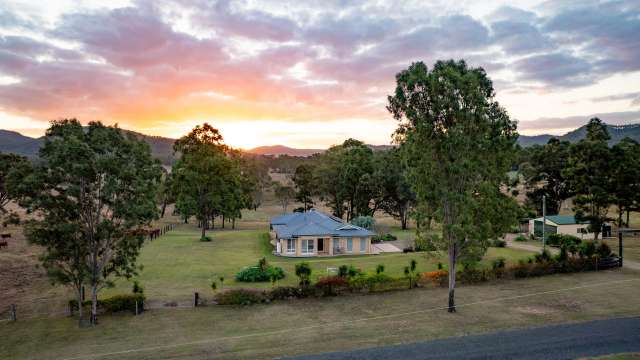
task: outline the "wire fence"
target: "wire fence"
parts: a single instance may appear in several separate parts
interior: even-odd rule
[[[70,317],[77,313],[77,309],[71,309],[68,299],[60,297],[41,297],[39,298],[24,300],[18,300],[14,303],[0,303],[0,324],[13,321],[41,319],[60,317]],[[161,224],[146,232],[146,240],[152,241],[173,230],[180,224],[177,223],[170,223],[166,224]],[[154,303],[153,308],[165,307]],[[182,303],[175,307],[186,307]]]

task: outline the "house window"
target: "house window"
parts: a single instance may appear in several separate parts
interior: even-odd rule
[[[588,228],[587,228],[581,227],[583,228],[578,228],[577,231],[578,234],[587,234],[589,233]]]
[[[333,239],[333,253],[336,254],[340,252],[340,239]]]
[[[366,238],[361,238],[360,241],[360,252],[366,252],[366,245],[367,243]]]
[[[296,239],[287,239],[287,253],[292,254],[296,252]]]
[[[301,252],[304,254],[313,254],[314,252],[314,239],[303,239],[302,241],[302,245]]]
[[[347,238],[347,252],[352,252],[353,250],[353,239],[351,238]]]

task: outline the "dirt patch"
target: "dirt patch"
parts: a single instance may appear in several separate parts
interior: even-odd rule
[[[549,314],[559,311],[555,309],[550,307],[544,306],[532,305],[530,306],[520,306],[516,307],[516,311],[525,314],[538,315],[542,315]]]

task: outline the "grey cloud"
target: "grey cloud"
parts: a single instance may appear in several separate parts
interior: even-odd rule
[[[542,34],[537,27],[528,23],[520,21],[502,20],[491,24],[492,34],[492,42],[499,44],[508,54],[526,54],[534,52],[538,52],[548,50],[553,50],[556,46],[549,37]]]
[[[595,97],[590,99],[591,101],[598,102],[608,101],[629,100],[636,100],[640,99],[640,92],[630,92],[626,93],[618,94],[607,96]]]
[[[593,73],[593,65],[582,58],[567,54],[561,53],[535,55],[518,60],[512,64],[513,68],[517,71],[519,79],[531,81],[539,81],[557,87],[568,87],[583,86],[591,83],[598,79],[598,74]]]
[[[590,118],[597,117],[608,124],[619,125],[640,123],[640,111],[626,111],[622,112],[618,112],[600,113],[576,116],[545,118],[540,118],[530,121],[523,121],[518,123],[518,130],[560,129],[575,128],[585,125]]]
[[[582,47],[582,51],[588,56],[599,60],[594,63],[596,71],[606,74],[640,70],[640,16],[640,3],[636,1],[613,1],[601,3],[579,3],[573,7],[561,8],[545,22],[544,29],[568,44]]]
[[[220,43],[213,39],[198,40],[186,34],[174,32],[169,25],[162,22],[153,10],[128,7],[95,14],[74,14],[63,17],[62,25],[52,33],[62,38],[81,42],[89,52],[101,56],[114,65],[126,68],[138,68],[152,66],[171,66],[175,68],[183,68],[197,65],[205,66],[225,60]]]
[[[191,18],[200,26],[212,28],[228,36],[229,35],[241,36],[253,39],[284,41],[292,40],[298,31],[298,25],[290,19],[283,17],[273,15],[263,11],[255,10],[244,11],[244,12],[233,9],[233,2],[226,0],[213,3],[206,1],[197,3],[196,7],[198,10]]]

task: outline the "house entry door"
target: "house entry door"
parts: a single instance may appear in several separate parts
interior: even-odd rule
[[[324,239],[320,238],[318,239],[317,240],[318,244],[317,247],[317,251],[319,252],[323,252],[324,250]]]

